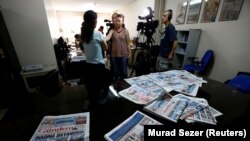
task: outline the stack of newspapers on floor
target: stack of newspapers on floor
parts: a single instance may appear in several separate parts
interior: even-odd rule
[[[194,75],[184,70],[170,70],[172,71],[159,72],[132,78],[124,79],[132,86],[128,88],[119,92],[118,94],[123,97],[133,102],[138,104],[145,105],[144,110],[152,113],[169,120],[175,122],[179,119],[184,120],[188,122],[202,122],[210,124],[216,124],[216,119],[214,118],[223,114],[211,107],[205,99],[201,98],[196,98],[199,87],[201,87],[203,83],[208,83],[201,78]],[[178,94],[173,96],[168,93],[175,90]]]
[[[42,120],[35,132],[30,140],[31,141],[70,141],[81,140],[88,141],[89,139],[89,132],[90,126],[89,128],[90,121],[89,112],[85,112],[87,113],[82,113],[66,115],[52,116],[45,116]]]

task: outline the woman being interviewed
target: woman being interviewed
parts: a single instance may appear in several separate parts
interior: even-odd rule
[[[98,99],[99,101],[105,99],[106,99],[108,92],[108,88],[111,83],[111,75],[109,71],[105,68],[103,55],[102,54],[102,48],[107,51],[108,47],[107,44],[104,40],[104,37],[101,32],[97,31],[94,30],[96,26],[97,22],[97,15],[95,11],[89,10],[84,13],[84,22],[82,23],[81,32],[81,37],[83,45],[86,55],[85,79],[85,85],[88,92],[88,97],[90,101],[88,101],[92,104],[90,106],[98,105]],[[85,104],[85,108],[87,108],[86,106]]]
[[[111,67],[113,67],[112,69],[114,72],[114,80],[120,80],[124,79],[128,77],[127,71],[128,65],[127,67],[128,62],[127,62],[129,57],[131,53],[129,45],[130,39],[128,30],[125,28],[124,27],[124,16],[121,14],[117,14],[116,17],[114,25],[114,29],[111,29],[108,34],[105,38],[106,41],[110,41],[108,40],[112,39],[111,60],[112,63]]]

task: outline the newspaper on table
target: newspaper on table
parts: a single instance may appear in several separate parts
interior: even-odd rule
[[[177,122],[179,118],[184,119],[190,116],[207,107],[207,103],[200,103],[196,101],[191,97],[186,96],[181,94],[178,94],[172,97],[171,95],[167,93],[160,99],[158,99],[144,107],[144,110],[150,112],[166,119],[170,120],[174,122]]]
[[[159,95],[160,95],[165,92],[164,91],[159,85],[158,85],[148,77],[145,75],[143,75],[139,77],[135,77],[126,79],[124,80],[130,84],[130,85],[134,85],[135,84],[143,89],[147,90],[147,91],[155,93]]]
[[[147,74],[148,79],[151,79],[154,83],[158,85],[167,92],[174,91],[182,93],[187,95],[196,96],[199,88],[202,84],[203,83],[207,83],[207,82],[203,80],[203,79],[192,74],[184,70],[171,70],[171,71],[152,73],[148,75]]]
[[[187,105],[182,114],[180,117],[180,119],[184,119],[190,116],[191,116],[196,113],[202,110],[208,106],[208,104],[206,103],[201,103],[197,101],[193,98],[192,97],[186,96],[182,94],[178,94],[173,97],[180,99],[185,100],[187,101]],[[203,100],[205,100],[204,98]]]
[[[194,114],[193,115],[186,118],[185,121],[189,123],[192,122],[196,122],[194,121],[200,122],[216,125],[217,122],[215,118],[218,116],[222,115],[222,113],[215,109],[210,106],[207,106],[207,107],[200,111]],[[201,103],[203,103],[208,104],[206,100],[204,102],[204,99],[198,98],[193,98],[197,101]]]
[[[177,92],[192,96],[196,96],[199,88],[199,84],[192,84],[190,85],[182,85],[182,87],[175,88],[175,92],[176,90]]]
[[[89,139],[89,126],[90,122],[89,111],[85,113],[71,114],[67,115],[51,116],[45,116],[42,120],[35,132],[30,140],[31,141],[38,141],[57,140],[63,140],[67,141],[76,140],[81,140],[88,141]]]
[[[118,94],[123,97],[137,104],[139,104],[143,105],[147,104],[151,102],[160,96],[159,92],[158,94],[153,92],[148,91],[142,88],[135,84],[131,86],[130,87],[119,92]]]
[[[144,107],[144,110],[156,115],[157,115],[164,118],[174,122],[177,122],[179,118],[184,110],[187,104],[187,101],[185,100],[174,97],[173,98],[170,94],[166,93],[166,94],[162,96],[162,98],[155,101]]]
[[[161,123],[148,116],[143,113],[139,111],[136,111],[135,113],[119,125],[113,129],[109,132],[104,135],[104,138],[109,141],[131,141],[129,140],[138,141],[143,141],[144,139],[144,125],[162,125]]]

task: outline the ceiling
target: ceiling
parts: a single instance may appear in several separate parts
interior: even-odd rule
[[[82,12],[90,9],[90,8],[98,13],[112,13],[117,10],[128,4],[129,4],[135,0],[51,0],[54,6],[55,10],[62,11],[78,11]],[[91,8],[90,3],[94,4],[95,5],[94,8]]]

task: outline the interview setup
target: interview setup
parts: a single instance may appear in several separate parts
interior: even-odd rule
[[[142,136],[143,129],[145,130],[147,126],[137,127],[139,125],[163,125],[162,131],[173,131],[181,129],[186,131],[184,136],[199,136],[208,129],[214,129],[219,137],[228,134],[224,136],[229,136],[237,134],[236,132],[248,132],[249,118],[250,108],[249,73],[245,72],[240,72],[233,78],[223,83],[212,79],[208,77],[209,72],[213,69],[214,57],[214,51],[210,49],[206,50],[201,58],[196,57],[196,51],[198,47],[201,34],[201,29],[176,30],[178,44],[174,53],[173,61],[169,64],[167,69],[159,71],[156,68],[157,60],[159,53],[159,45],[156,45],[153,37],[159,24],[159,20],[153,20],[153,10],[149,7],[149,15],[143,17],[139,15],[139,19],[146,22],[138,22],[137,30],[141,35],[133,40],[131,59],[129,63],[129,77],[125,79],[115,81],[109,88],[109,95],[106,103],[99,105],[92,109],[81,111],[90,113],[90,140],[114,140],[115,137],[119,138],[136,139],[136,136]],[[68,53],[65,65],[66,77],[68,81],[77,79],[77,85],[66,89],[76,89],[84,87],[80,79],[84,79],[83,76],[86,64],[86,56],[83,50],[74,46]],[[113,27],[111,21],[105,20],[108,27]],[[139,121],[138,114],[144,117],[142,121]],[[198,135],[188,131],[194,131],[201,132]],[[46,73],[50,70],[56,68],[49,68]],[[157,129],[157,127],[152,127],[152,129]],[[174,132],[169,132],[169,136]]]
[[[102,107],[100,111],[92,113],[98,123],[93,124],[91,128],[96,128],[96,124],[99,124],[104,128],[100,129],[93,129],[93,132],[100,132],[101,136],[91,136],[94,138],[101,139],[104,133],[107,140],[115,140],[117,136],[136,138],[134,134],[141,137],[142,133],[138,133],[135,121],[137,117],[138,111],[159,122],[157,125],[162,124],[164,128],[160,128],[162,132],[161,136],[172,136],[165,131],[169,131],[182,129],[187,130],[185,136],[203,136],[205,140],[204,134],[194,134],[188,131],[197,131],[205,132],[207,128],[214,130],[212,136],[237,136],[239,131],[242,140],[244,134],[248,136],[248,131],[250,107],[249,84],[249,73],[245,72],[241,72],[235,77],[223,83],[207,77],[213,66],[214,54],[213,50],[208,49],[201,58],[196,57],[194,52],[188,48],[198,46],[198,40],[201,33],[200,29],[193,29],[185,31],[177,31],[177,37],[178,43],[173,63],[167,70],[161,71],[156,71],[155,67],[157,55],[159,54],[158,45],[153,45],[153,35],[158,25],[158,21],[151,18],[154,16],[150,15],[139,18],[147,22],[138,22],[137,30],[143,35],[147,37],[145,42],[137,42],[135,46],[140,52],[138,53],[132,53],[132,59],[130,68],[131,72],[130,77],[120,81],[116,81],[109,87],[110,91],[108,102]],[[183,44],[187,44],[186,47],[184,54],[183,48]],[[127,131],[129,135],[121,135]],[[148,125],[156,125],[153,122]],[[133,122],[133,126],[129,125]]]
[[[207,77],[213,66],[214,58],[214,51],[209,49],[204,54],[201,58],[196,57],[195,51],[191,47],[197,49],[201,30],[199,29],[181,30],[177,30],[177,40],[178,44],[175,52],[173,61],[167,70],[161,71],[157,71],[155,67],[157,58],[159,54],[159,45],[154,45],[153,35],[158,27],[159,21],[153,19],[153,12],[151,8],[148,8],[150,12],[147,16],[138,18],[147,22],[139,22],[137,26],[137,30],[147,40],[140,40],[136,39],[131,57],[130,68],[130,77],[123,80],[115,81],[109,88],[110,92],[106,103],[95,109],[90,110],[91,117],[90,132],[90,139],[95,140],[103,140],[104,136],[107,140],[111,140],[115,136],[122,136],[122,132],[130,132],[128,136],[132,136],[136,127],[130,125],[130,119],[132,121],[134,114],[142,113],[164,125],[164,129],[169,131],[183,129],[188,132],[185,136],[195,136],[188,131],[199,131],[203,132],[207,129],[212,129],[222,131],[217,135],[222,137],[225,132],[230,132],[230,134],[238,134],[235,132],[244,132],[248,129],[250,108],[250,101],[248,80],[249,73],[241,72],[234,78],[223,83]],[[106,20],[108,26],[112,26],[111,21]]]

